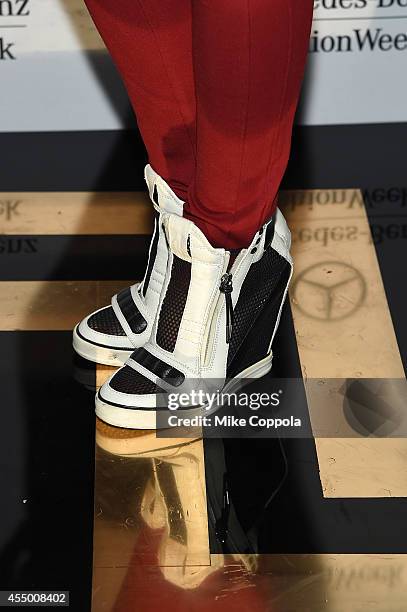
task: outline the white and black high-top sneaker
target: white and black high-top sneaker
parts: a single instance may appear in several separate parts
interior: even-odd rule
[[[78,354],[91,361],[112,366],[122,366],[137,347],[142,346],[149,340],[158,306],[163,282],[166,274],[168,254],[167,242],[163,232],[161,217],[164,212],[179,216],[183,214],[183,203],[175,194],[168,185],[148,164],[145,169],[145,178],[155,210],[154,232],[150,246],[148,264],[143,281],[123,290],[113,297],[110,305],[91,313],[76,326],[73,333],[73,347]]]
[[[292,273],[292,260],[290,254],[290,233],[282,213],[278,209],[273,218],[258,231],[249,247],[240,252],[230,268],[230,252],[212,247],[203,234],[191,221],[173,214],[163,213],[161,217],[169,253],[165,278],[150,340],[142,347],[135,350],[126,364],[103,385],[96,396],[96,413],[103,420],[115,426],[142,429],[156,428],[157,411],[161,409],[158,395],[164,390],[179,393],[184,389],[190,389],[188,381],[198,381],[206,390],[225,390],[233,379],[255,378],[263,376],[271,369],[272,359],[271,348]],[[200,405],[177,410],[179,416],[204,414],[204,410]]]

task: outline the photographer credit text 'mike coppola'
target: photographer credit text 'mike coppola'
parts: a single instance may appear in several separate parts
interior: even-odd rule
[[[280,431],[297,430],[302,428],[303,423],[299,415],[286,411],[282,405],[281,401],[285,393],[281,387],[277,391],[269,392],[240,391],[231,393],[218,391],[212,392],[194,389],[187,392],[166,394],[166,409],[162,416],[167,428],[204,428],[208,434],[216,437],[223,432],[246,434],[250,437],[250,430]],[[201,406],[201,413],[192,415],[188,409]]]
[[[270,417],[268,418],[255,414],[248,417],[238,417],[230,415],[196,416],[190,418],[173,414],[168,417],[168,423],[170,427],[204,427],[209,428],[213,427],[228,428],[244,428],[249,427],[270,429],[299,428],[303,425],[300,418],[295,417],[291,415],[285,418],[276,418]]]

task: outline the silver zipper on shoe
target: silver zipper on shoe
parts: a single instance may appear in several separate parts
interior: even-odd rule
[[[221,281],[219,289],[225,295],[226,307],[226,343],[229,344],[232,336],[234,317],[232,298],[233,285],[232,278],[232,274],[226,273],[221,277]]]

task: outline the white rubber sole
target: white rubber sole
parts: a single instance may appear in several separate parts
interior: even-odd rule
[[[134,349],[128,350],[121,350],[109,347],[100,346],[87,341],[77,333],[77,325],[73,332],[73,348],[80,356],[90,361],[100,364],[111,366],[121,367],[128,359],[131,355]]]
[[[116,427],[130,429],[153,430],[157,430],[157,411],[152,409],[148,410],[139,409],[125,408],[104,401],[98,390],[95,400],[96,415],[103,421]],[[243,387],[247,378],[247,384],[251,379],[260,378],[267,374],[271,370],[272,364],[272,353],[240,373],[226,384],[221,391],[225,393],[230,393],[237,389]],[[176,414],[181,418],[192,418],[198,416],[212,415],[219,407],[216,406],[208,411],[204,405],[198,407],[185,410],[177,409]]]

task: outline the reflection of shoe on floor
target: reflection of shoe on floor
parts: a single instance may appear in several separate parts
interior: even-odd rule
[[[141,504],[141,515],[146,524],[152,529],[164,529],[167,524],[167,510],[161,495],[159,493],[159,486],[155,477],[148,482],[144,494]]]
[[[188,446],[179,447],[177,454],[163,459],[158,454],[154,461],[154,468],[157,485],[157,496],[166,509],[167,522],[162,537],[158,553],[158,562],[166,580],[185,589],[195,589],[209,575],[223,565],[223,559],[219,556],[212,565],[210,557],[207,512],[204,457],[202,442],[198,441]]]
[[[189,587],[188,571],[184,574],[181,568],[164,568],[159,566],[158,558],[162,535],[159,530],[152,531],[147,527],[140,535],[139,540],[148,542],[149,557],[155,559],[155,563],[148,565],[139,562],[140,556],[137,544],[134,552],[134,556],[130,561],[127,574],[114,606],[114,612],[128,612],[132,610],[139,610],[143,612],[156,612],[161,609],[168,609],[180,612],[186,611],[201,612],[223,612],[227,611],[240,612],[264,612],[270,608],[265,592],[257,589],[257,577],[249,576],[241,564],[228,562],[226,567],[222,558],[213,559],[215,565],[201,568],[207,575],[196,581],[196,586]]]
[[[190,590],[199,587],[206,578],[224,566],[224,554],[210,555],[209,546],[204,456],[201,440],[173,448],[170,455],[169,449],[151,451],[150,456],[154,455],[153,464],[154,478],[147,483],[141,504],[141,515],[149,528],[161,531],[159,545],[157,549],[157,562],[165,579],[170,583],[184,589]],[[249,555],[235,555],[242,570],[242,563],[248,572],[256,567],[252,561],[249,569],[247,560]],[[255,559],[255,555],[250,555],[251,559]]]
[[[148,341],[158,306],[159,298],[167,264],[168,252],[166,240],[162,229],[161,216],[163,211],[177,215],[183,215],[183,202],[177,198],[165,181],[148,166],[146,166],[145,177],[156,212],[155,227],[150,248],[148,265],[143,282],[134,285],[114,296],[110,306],[103,307],[82,320],[76,327],[73,333],[73,346],[77,353],[88,360],[108,365],[120,366],[127,360],[135,348],[142,346]]]
[[[95,393],[97,389],[96,384],[95,369],[95,365],[87,360],[86,360],[75,353],[73,355],[73,377],[77,382],[88,390]]]
[[[192,445],[197,438],[171,438],[157,437],[156,431],[152,430],[132,430],[111,426],[97,418],[96,420],[96,442],[99,447],[112,454],[127,457],[161,457],[176,456],[181,447]]]
[[[163,212],[161,217],[169,254],[167,266],[157,313],[149,342],[141,348],[136,349],[127,363],[102,386],[96,398],[96,411],[98,416],[110,424],[122,427],[147,429],[156,427],[156,414],[159,409],[157,397],[164,388],[173,392],[188,390],[188,382],[195,381],[207,391],[231,390],[234,378],[256,378],[265,375],[271,369],[272,357],[271,345],[278,325],[292,270],[290,251],[290,233],[282,214],[278,209],[273,218],[258,231],[248,249],[243,249],[229,269],[230,253],[223,249],[213,248],[193,222],[177,215]],[[178,410],[176,414],[193,416],[205,413],[202,406]],[[232,382],[223,387],[227,379]]]
[[[251,534],[253,525],[248,529],[248,524],[244,527],[239,517],[239,513],[235,505],[233,490],[230,485],[230,473],[227,466],[224,442],[220,439],[208,439],[206,443],[205,469],[208,516],[208,524],[211,535],[211,550],[216,555],[226,554],[234,559],[244,567],[247,572],[251,573],[256,571],[258,564],[258,554],[257,531]]]

